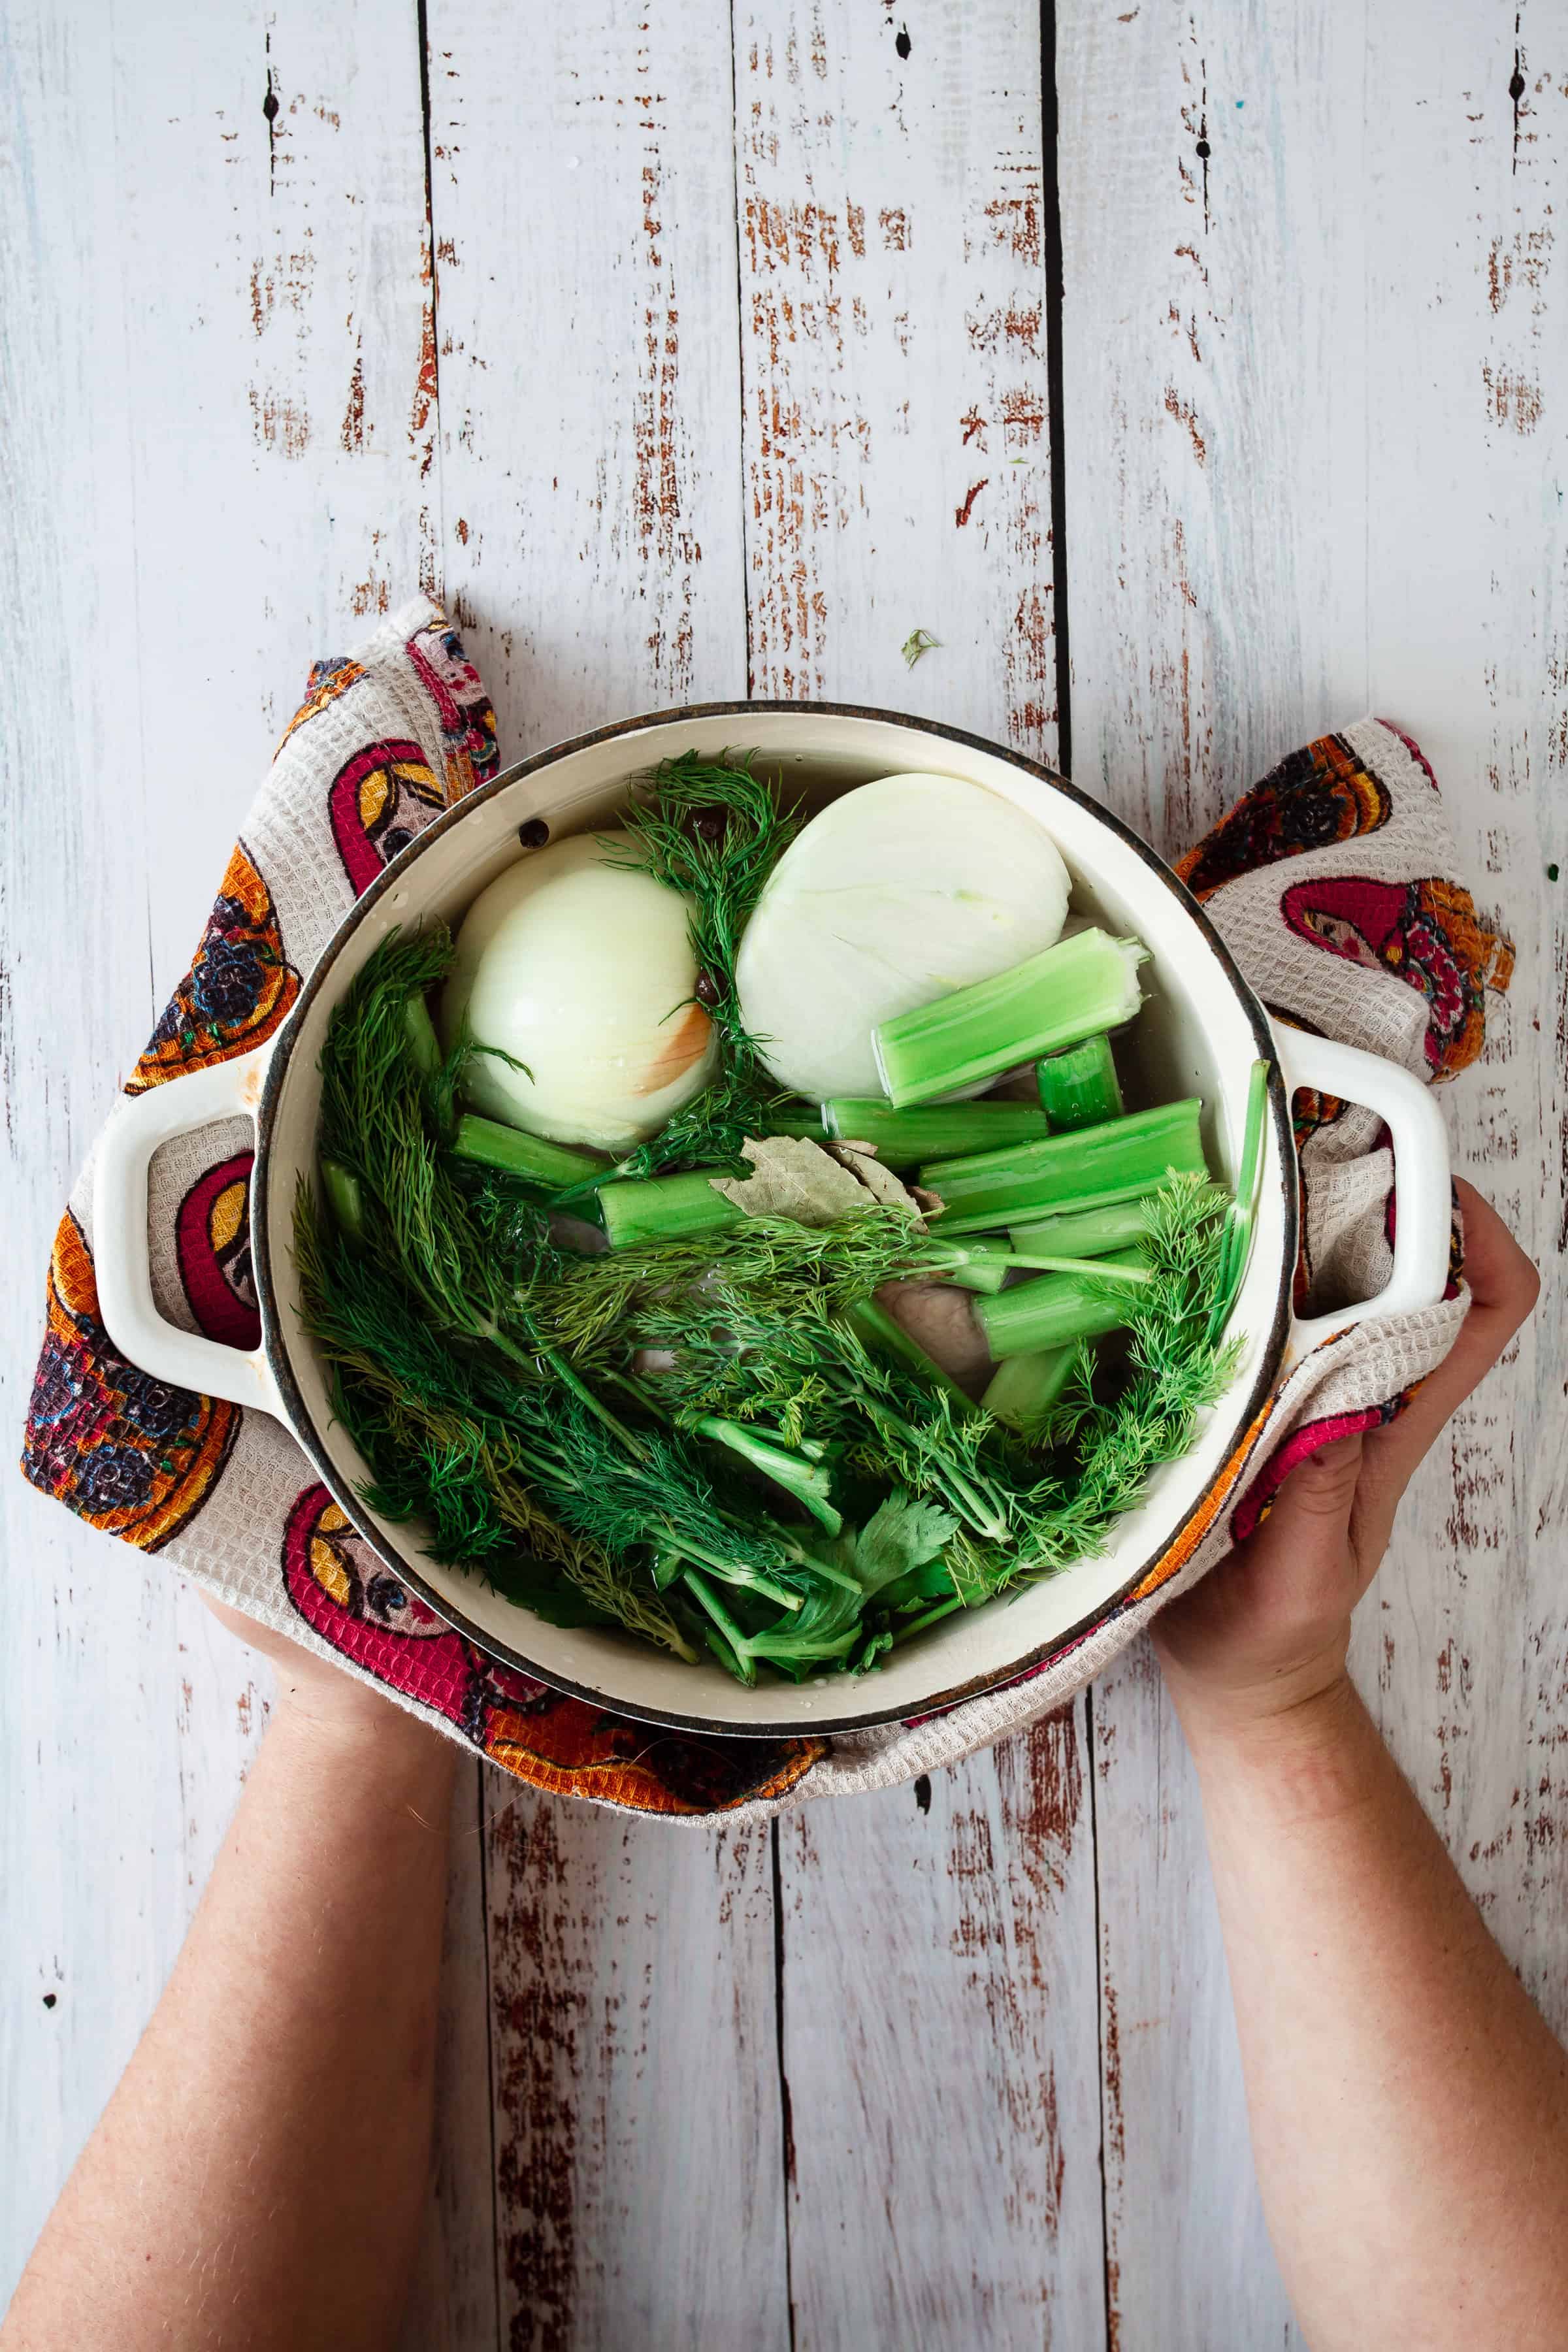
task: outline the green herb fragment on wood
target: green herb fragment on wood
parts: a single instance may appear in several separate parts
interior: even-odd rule
[[[900,651],[908,667],[911,669],[927,652],[940,648],[942,643],[924,628],[916,628],[901,645]]]

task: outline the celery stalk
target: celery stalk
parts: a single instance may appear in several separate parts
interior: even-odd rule
[[[966,1249],[954,1243],[955,1261],[943,1268],[946,1279],[955,1286],[986,1295],[996,1295],[1004,1286],[1014,1262],[1010,1244],[1000,1238],[973,1240]]]
[[[1179,1172],[1207,1172],[1199,1128],[1202,1100],[1192,1097],[1092,1128],[996,1152],[929,1164],[921,1170],[921,1186],[940,1195],[944,1206],[931,1221],[938,1237],[1014,1223],[1051,1211],[1102,1206],[1156,1191],[1172,1168]]]
[[[994,1360],[1060,1347],[1118,1328],[1125,1319],[1125,1307],[1120,1299],[1108,1299],[1098,1279],[1099,1266],[1091,1263],[1079,1274],[1051,1274],[1010,1289],[996,1297],[979,1301],[974,1310]],[[1105,1260],[1107,1267],[1141,1268],[1141,1254],[1131,1250]]]
[[[1071,1211],[1009,1227],[1012,1246],[1027,1255],[1051,1254],[1067,1258],[1094,1258],[1135,1244],[1150,1230],[1152,1194],[1094,1209]]]
[[[613,1247],[660,1241],[733,1225],[741,1222],[745,1213],[715,1189],[709,1176],[701,1171],[649,1180],[619,1180],[601,1187],[596,1196],[604,1229]]]
[[[1100,929],[1087,928],[1007,971],[882,1023],[874,1033],[874,1045],[884,1087],[895,1108],[920,1104],[984,1080],[1132,1019],[1142,1002],[1137,973],[1148,952],[1136,939],[1114,939]]]
[[[1124,1107],[1110,1039],[1101,1033],[1040,1060],[1037,1066],[1037,1081],[1041,1104],[1054,1130],[1071,1131],[1123,1116]]]
[[[924,1160],[992,1150],[1015,1143],[1040,1139],[1051,1130],[1045,1112],[1031,1103],[1005,1101],[932,1105],[895,1111],[884,1101],[870,1097],[827,1099],[821,1106],[823,1124],[832,1139],[867,1144],[887,1166],[900,1171],[916,1166]]]
[[[476,1114],[465,1113],[459,1118],[450,1148],[455,1158],[477,1165],[487,1167],[550,1190],[592,1179],[600,1165],[592,1156]]]
[[[1045,1422],[1066,1388],[1077,1353],[1076,1342],[1008,1357],[999,1365],[981,1399],[982,1409],[1027,1437],[1035,1434]]]
[[[358,1176],[337,1161],[324,1157],[321,1162],[321,1173],[323,1191],[335,1223],[346,1241],[356,1246],[364,1240],[365,1231],[363,1190]]]

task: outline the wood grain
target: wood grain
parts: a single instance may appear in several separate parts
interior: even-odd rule
[[[742,691],[744,633],[738,507],[740,463],[729,26],[724,12],[682,7],[641,16],[604,1],[524,13],[492,0],[472,7],[431,0],[431,143],[448,592],[495,699],[502,745],[512,757],[635,710]]]
[[[405,429],[418,361],[423,199],[416,59],[401,10],[366,1],[323,20],[293,5],[205,17],[167,4],[142,13],[132,36],[100,8],[61,12],[16,0],[6,7],[0,358],[5,410],[8,562],[0,578],[11,677],[3,709],[5,858],[0,866],[0,1040],[6,1237],[16,1276],[0,1306],[4,1424],[18,1431],[42,1326],[42,1272],[71,1177],[171,983],[187,965],[237,826],[309,662],[421,562],[420,474]],[[0,2301],[4,2300],[56,2189],[125,2061],[173,1961],[261,1729],[263,1701],[248,1659],[167,1570],[79,1526],[10,1475],[0,1496],[9,1580],[0,1705],[12,1766],[0,1778],[0,1848],[9,1907],[0,2084]],[[361,438],[340,438],[358,369]]]
[[[784,2054],[791,2112],[790,2246],[796,2344],[811,2352],[862,2346],[1081,2347],[1104,2337],[1092,1843],[1083,1770],[1083,1700],[994,1750],[931,1780],[849,1802],[814,1805],[779,1822],[784,1950]]]
[[[643,24],[601,3],[536,23],[500,5],[431,9],[432,180],[449,586],[496,700],[503,747],[516,753],[647,706],[735,693],[744,677],[730,54],[727,22],[690,10]],[[649,1822],[519,1792],[487,1776],[487,1869],[501,2340],[538,2349],[616,2344],[782,2347],[788,2338],[769,1848],[766,1837]]]
[[[1056,719],[1037,31],[1006,6],[857,12],[782,5],[738,14],[736,58],[751,685],[759,695],[839,697],[920,710],[1055,756]],[[915,1790],[807,1811],[779,1824],[784,2064],[792,2124],[789,2214],[794,2341],[806,2352],[858,2344],[1088,2344],[1103,2329],[1092,1874],[1079,1710]],[[899,648],[917,626],[942,641],[910,671]]]
[[[1054,758],[1056,714],[1038,26],[1005,0],[979,0],[959,12],[938,5],[830,9],[819,0],[773,0],[737,10],[735,58],[751,686],[759,696],[838,698],[939,717]],[[910,670],[900,649],[917,628],[942,641]]]
[[[1179,846],[1290,744],[1373,706],[1416,733],[1436,762],[1468,872],[1521,939],[1522,964],[1487,1065],[1448,1097],[1458,1165],[1477,1174],[1538,1252],[1560,1253],[1563,937],[1544,866],[1562,852],[1555,776],[1563,723],[1563,428],[1548,393],[1564,339],[1551,284],[1551,184],[1568,20],[1561,7],[1520,15],[1521,89],[1512,18],[1326,7],[1111,14],[1072,5],[1060,11],[1068,562],[1077,775],[1168,847]],[[1561,1299],[1549,1293],[1541,1318],[1423,1471],[1355,1640],[1357,1676],[1508,1949],[1563,2022],[1557,1749],[1568,1643],[1546,1529],[1560,1522]],[[1261,2228],[1194,1786],[1148,1654],[1131,1654],[1093,1695],[1107,2099],[1107,2255],[1119,2342],[1289,2341],[1290,2320]]]

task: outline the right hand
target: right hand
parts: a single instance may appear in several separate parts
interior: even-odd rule
[[[1420,1384],[1404,1412],[1385,1426],[1326,1445],[1293,1468],[1259,1529],[1154,1621],[1151,1638],[1188,1734],[1258,1724],[1320,1696],[1344,1680],[1352,1612],[1370,1583],[1386,1548],[1398,1505],[1411,1476],[1456,1408],[1479,1383],[1533,1308],[1540,1286],[1536,1270],[1495,1212],[1469,1184],[1460,1181],[1470,1307],[1451,1352]]]

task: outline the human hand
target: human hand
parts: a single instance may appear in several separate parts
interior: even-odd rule
[[[1292,1469],[1261,1528],[1193,1589],[1159,1615],[1151,1633],[1167,1684],[1190,1738],[1268,1723],[1344,1685],[1352,1612],[1382,1560],[1404,1488],[1452,1412],[1480,1381],[1534,1306],[1539,1287],[1537,1272],[1495,1212],[1469,1184],[1460,1181],[1470,1306],[1455,1347],[1394,1423],[1322,1448]]]
[[[271,1717],[316,1738],[331,1740],[429,1741],[444,1750],[449,1744],[441,1735],[372,1685],[282,1633],[263,1624],[203,1591],[201,1597],[209,1612],[232,1635],[270,1661],[276,1676]]]

